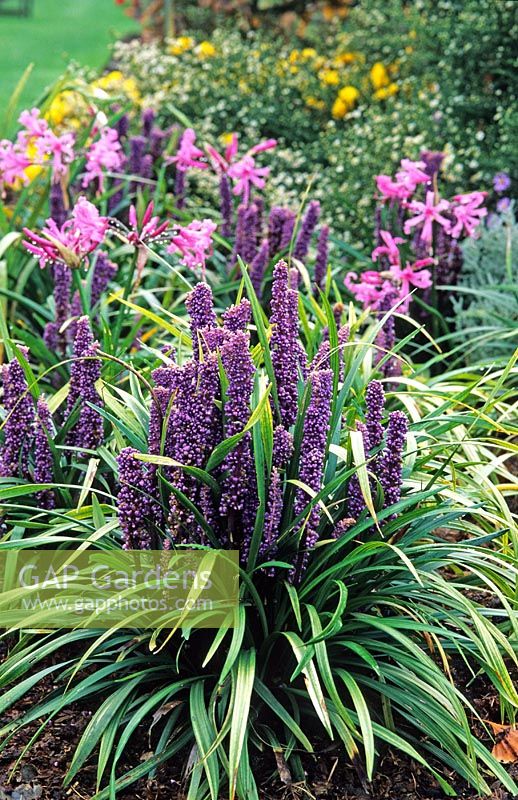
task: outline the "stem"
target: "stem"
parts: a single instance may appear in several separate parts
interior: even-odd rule
[[[81,279],[81,274],[79,269],[73,269],[72,272],[73,279],[73,283],[74,287],[78,292],[81,302],[82,313],[85,315],[89,315],[90,311],[90,305],[86,293],[86,288],[83,283]]]

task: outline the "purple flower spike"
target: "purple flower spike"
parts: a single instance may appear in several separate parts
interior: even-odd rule
[[[212,329],[216,327],[216,315],[214,309],[213,297],[211,288],[206,283],[200,282],[194,288],[187,297],[186,302],[186,307],[190,317],[190,326],[192,339],[193,353],[196,360],[199,356],[200,339],[203,339],[202,333],[207,329]]]
[[[294,257],[302,261],[305,259],[308,253],[312,235],[318,223],[320,215],[320,203],[317,201],[311,201],[299,231],[293,252]]]
[[[97,253],[92,279],[91,288],[91,296],[90,303],[92,307],[96,306],[110,282],[115,277],[118,268],[116,264],[110,261],[106,253],[101,251]]]
[[[262,297],[262,282],[268,259],[269,245],[267,240],[264,240],[250,266],[250,278],[258,299]]]
[[[232,234],[232,195],[230,183],[226,175],[222,175],[220,179],[220,184],[219,188],[220,192],[220,208],[222,220],[221,235],[226,238],[230,238]]]
[[[269,249],[268,254],[269,258],[273,258],[281,249],[281,243],[283,232],[284,224],[286,220],[286,210],[280,207],[273,207],[270,212],[268,223],[268,231],[267,236]]]
[[[40,396],[37,403],[37,413],[35,425],[34,464],[34,482],[42,484],[48,483],[52,483],[54,479],[53,468],[53,457],[48,438],[52,438],[53,433],[52,418],[46,401]],[[55,503],[53,491],[50,488],[37,493],[36,497],[40,506],[46,509],[50,509],[54,508]]]
[[[259,551],[259,556],[265,556],[270,560],[274,558],[277,550],[276,543],[278,536],[283,509],[283,493],[282,482],[279,471],[274,467],[271,476],[267,506],[265,511],[263,535]],[[272,566],[266,572],[270,576],[274,574],[275,570]]]
[[[284,250],[290,246],[294,231],[295,227],[296,217],[295,213],[287,209],[285,215],[279,249]]]
[[[252,204],[248,206],[241,204],[238,209],[235,244],[232,259],[232,263],[236,262],[239,255],[245,263],[251,264],[257,252],[257,236],[258,210],[256,205]]]
[[[310,378],[311,386],[311,399],[305,416],[302,441],[300,452],[300,461],[299,480],[318,493],[322,487],[322,481],[326,452],[326,447],[331,409],[331,402],[333,379],[333,374],[331,370],[322,370],[313,373]],[[320,513],[319,507],[315,504],[312,508],[306,521],[300,546],[305,552],[299,556],[298,562],[295,566],[296,573],[299,578],[309,561],[309,552],[317,542]],[[297,517],[301,513],[310,500],[306,492],[301,489],[297,489],[295,497],[294,512]]]
[[[293,437],[291,433],[281,426],[277,426],[274,431],[273,442],[273,452],[272,457],[273,465],[278,468],[284,468],[291,457],[293,452]]]
[[[419,159],[425,163],[425,171],[430,177],[432,179],[438,174],[440,170],[445,157],[445,153],[438,151],[437,152],[431,151],[421,151]]]
[[[298,333],[298,295],[289,285],[289,270],[285,261],[279,261],[274,269],[273,278],[271,304],[272,313],[270,319],[272,330],[270,342],[271,355],[276,381],[282,424],[288,429],[295,421],[297,415],[298,405],[299,350]]]
[[[401,496],[402,470],[402,456],[408,429],[408,420],[405,414],[400,411],[390,412],[385,446],[382,455],[378,460],[377,469],[378,477],[384,492],[384,508],[387,508],[398,502]]]
[[[96,449],[103,441],[103,421],[99,412],[91,407],[88,403],[101,406],[102,402],[95,385],[101,374],[101,360],[95,357],[99,346],[94,340],[88,317],[84,316],[78,320],[74,345],[74,360],[71,367],[71,374],[69,394],[67,400],[67,406],[66,417],[70,416],[76,401],[80,401],[79,419],[69,435],[69,443],[89,449]]]
[[[117,121],[114,126],[117,131],[119,139],[125,138],[128,134],[129,130],[129,119],[128,115],[124,113]]]
[[[141,119],[142,123],[142,133],[145,138],[149,137],[156,117],[155,111],[151,108],[147,108],[143,110]]]
[[[1,453],[0,464],[0,477],[27,477],[27,463],[29,444],[32,436],[34,413],[34,407],[32,398],[28,390],[28,386],[23,368],[17,360],[12,360],[10,363],[1,367],[1,371],[4,394],[3,403],[7,414],[4,425],[4,445]],[[25,346],[18,348],[27,360],[29,351]]]
[[[117,458],[120,487],[117,500],[119,521],[123,536],[123,549],[127,550],[134,549],[150,549],[152,544],[152,538],[150,530],[150,520],[152,516],[153,499],[150,495],[149,477],[145,464],[134,457],[137,452],[134,448],[128,447],[123,449]]]
[[[130,151],[128,168],[130,173],[137,176],[141,175],[142,160],[146,152],[147,140],[142,136],[132,136],[129,140],[129,145]]]
[[[185,204],[186,178],[186,172],[183,170],[177,168],[175,174],[174,188],[174,192],[176,207],[180,210],[184,208]]]
[[[375,358],[375,364],[384,358],[387,353],[393,350],[396,342],[395,321],[393,315],[390,315],[379,332],[376,338],[375,343],[380,349],[376,351]],[[381,319],[386,312],[393,308],[397,298],[393,292],[388,292],[379,302],[379,310],[378,315]],[[381,372],[384,377],[392,377],[398,375],[398,362],[394,357],[390,357],[385,362],[381,368]]]
[[[199,363],[192,361],[181,367],[176,366],[169,368],[169,380],[165,374],[166,370],[155,370],[153,376],[170,390],[173,401],[170,410],[165,441],[164,454],[187,466],[203,467],[209,454],[221,439],[219,412],[216,401],[219,390],[218,358],[215,354],[205,354],[204,360]],[[172,494],[170,500],[170,510],[169,521],[173,540],[184,542],[204,542],[205,533],[198,524],[193,514]],[[195,478],[187,473],[180,467],[173,467],[166,472],[169,481],[196,505],[199,501],[200,487]]]
[[[328,263],[328,244],[329,230],[328,226],[322,226],[318,240],[317,251],[317,255],[315,263],[314,278],[316,287],[323,288],[326,278]]]
[[[249,351],[249,336],[245,333],[239,330],[221,347],[221,358],[228,382],[227,397],[224,407],[224,427],[225,439],[242,431],[250,417],[250,403],[253,387],[253,380],[255,369]],[[248,431],[223,461],[223,468],[227,475],[220,505],[220,514],[225,515],[232,511],[239,512],[243,510],[248,493],[254,470],[250,447],[251,435]]]
[[[366,456],[370,454],[381,444],[384,432],[382,424],[382,420],[385,406],[385,396],[383,386],[381,382],[377,380],[373,380],[368,383],[366,394],[366,404],[367,408],[364,440]]]
[[[49,199],[50,209],[50,216],[59,228],[61,228],[66,220],[67,216],[65,205],[63,188],[60,182],[52,182],[50,189]]]
[[[63,263],[56,262],[51,268],[54,285],[55,321],[47,324],[44,333],[44,341],[49,350],[56,352],[60,355],[64,355],[67,345],[67,336],[65,332],[61,332],[61,328],[70,317],[71,312],[70,299],[72,280],[72,271]]]
[[[156,160],[161,157],[164,147],[164,142],[167,137],[167,132],[156,126],[153,126],[149,138],[149,150],[153,159]]]
[[[239,305],[228,308],[223,314],[223,323],[225,329],[231,332],[242,331],[246,331],[251,319],[251,305],[249,301],[244,298]]]

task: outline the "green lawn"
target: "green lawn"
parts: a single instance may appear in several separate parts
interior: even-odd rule
[[[36,100],[44,88],[55,80],[62,73],[70,58],[89,66],[102,66],[109,57],[108,45],[115,39],[136,29],[136,22],[125,16],[122,9],[112,0],[34,0],[34,13],[30,18],[0,16],[0,117],[16,85],[28,64],[34,63],[33,71],[20,99],[19,107],[26,107]]]

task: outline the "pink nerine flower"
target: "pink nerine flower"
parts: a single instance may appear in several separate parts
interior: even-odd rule
[[[227,173],[238,152],[238,136],[236,132],[231,135],[230,141],[223,154],[219,153],[215,148],[210,145],[206,145],[206,150],[215,171],[219,174]],[[262,152],[273,149],[277,146],[277,140],[271,138],[259,143],[251,148],[246,154],[248,156],[254,156]]]
[[[420,234],[422,241],[426,244],[431,244],[433,237],[433,222],[435,221],[447,230],[449,230],[450,222],[446,217],[442,216],[440,212],[449,209],[449,202],[445,200],[440,200],[434,206],[434,192],[428,191],[426,194],[426,199],[424,203],[420,201],[414,201],[408,205],[410,210],[416,213],[416,216],[404,222],[404,232],[408,235],[412,228],[422,224],[422,228]]]
[[[153,216],[154,204],[152,200],[148,205],[143,216],[140,227],[139,225],[135,206],[131,205],[129,212],[129,221],[131,228],[126,235],[127,241],[137,246],[143,244],[145,245],[153,241],[160,239],[169,226],[169,222],[165,221],[161,223],[158,216]]]
[[[432,284],[432,277],[430,271],[422,268],[434,264],[434,258],[425,258],[417,261],[413,264],[407,263],[403,269],[398,264],[393,264],[390,268],[390,275],[387,279],[396,287],[398,294],[398,299],[403,301],[399,308],[402,313],[406,313],[408,311],[411,298],[410,293],[412,286],[422,289],[429,288]]]
[[[26,129],[20,132],[21,137],[26,141],[31,137],[38,138],[44,135],[48,131],[49,127],[47,121],[40,117],[40,111],[37,107],[30,110],[25,110],[19,115],[18,122]]]
[[[42,162],[48,156],[52,158],[52,167],[53,179],[55,180],[66,173],[67,165],[74,160],[74,150],[75,138],[72,133],[65,133],[58,137],[52,130],[48,129],[36,140],[36,147],[39,158]]]
[[[401,170],[396,173],[396,178],[399,183],[407,188],[411,194],[414,192],[418,184],[430,183],[430,176],[425,172],[426,164],[422,161],[413,161],[409,159],[401,159]]]
[[[205,261],[207,257],[212,251],[212,235],[216,229],[216,224],[208,218],[204,220],[195,220],[185,227],[180,227],[175,235],[171,237],[171,243],[167,249],[168,253],[181,253],[181,257],[180,262],[194,271],[198,267],[205,268]]]
[[[347,273],[344,280],[344,284],[349,291],[365,308],[370,307],[375,307],[381,298],[380,290],[383,283],[383,279],[380,272],[368,270],[363,272],[360,276],[354,272]]]
[[[392,264],[389,271],[379,272],[369,270],[359,274],[352,272],[348,273],[344,280],[345,286],[357,300],[363,304],[364,308],[378,309],[381,302],[387,294],[396,292],[395,304],[401,302],[399,308],[405,314],[408,310],[411,298],[410,293],[412,286],[423,289],[427,288],[433,284],[430,271],[422,268],[435,263],[431,257],[417,261],[413,264],[407,264],[404,269],[398,264]]]
[[[97,178],[99,182],[99,191],[102,192],[104,188],[104,174],[103,170],[112,171],[117,171],[122,165],[123,157],[117,131],[109,127],[104,127],[100,133],[100,138],[91,145],[87,153],[86,166],[86,170],[82,184],[84,188]]]
[[[402,237],[393,237],[390,232],[381,230],[380,235],[385,244],[377,247],[372,251],[372,260],[375,261],[386,254],[391,264],[400,264],[400,255],[397,245],[406,242]]]
[[[452,212],[457,222],[452,224],[449,233],[454,238],[458,238],[465,230],[466,236],[473,237],[477,228],[481,221],[488,213],[486,208],[480,206],[484,201],[486,196],[486,192],[472,192],[472,193],[456,195],[453,199],[457,204],[452,206]]]
[[[236,182],[232,192],[236,195],[243,195],[243,201],[244,205],[248,205],[250,197],[250,191],[252,185],[259,189],[265,188],[265,178],[269,175],[270,169],[267,167],[256,167],[254,156],[246,155],[242,159],[231,166],[228,171],[228,175]]]
[[[89,201],[81,197],[77,202],[72,212],[72,216],[59,228],[53,219],[46,219],[46,225],[39,235],[27,228],[22,229],[27,238],[23,242],[26,249],[40,259],[40,267],[44,268],[48,263],[61,263],[71,268],[79,268],[86,258],[103,240],[108,227],[108,219],[100,216],[98,211]]]
[[[31,160],[26,156],[25,149],[7,139],[0,140],[0,185],[4,183],[12,184],[19,180],[26,184],[30,181],[24,171],[31,165]]]
[[[376,184],[379,192],[387,199],[393,199],[404,200],[408,198],[412,193],[409,188],[402,183],[394,181],[388,176],[383,174],[376,176]]]
[[[196,137],[195,131],[191,128],[187,128],[183,133],[179,143],[179,147],[175,156],[167,158],[168,163],[175,163],[178,170],[184,172],[191,168],[208,169],[208,164],[201,160],[204,155],[203,151],[195,145]]]

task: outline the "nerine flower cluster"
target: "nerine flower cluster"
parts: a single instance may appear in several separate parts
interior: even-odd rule
[[[443,154],[424,151],[420,161],[402,159],[400,169],[394,178],[387,175],[378,175],[375,180],[380,201],[376,223],[376,245],[372,252],[372,260],[378,263],[378,270],[368,270],[358,274],[350,271],[345,278],[345,285],[352,295],[365,306],[375,311],[386,305],[386,299],[390,294],[392,306],[398,304],[398,310],[404,313],[408,311],[412,291],[416,289],[427,290],[434,284],[455,283],[462,264],[462,254],[458,243],[464,237],[477,236],[477,229],[488,213],[484,203],[487,193],[480,191],[456,195],[449,200],[439,196],[438,181]],[[428,267],[433,267],[435,278],[433,282],[432,272]]]

